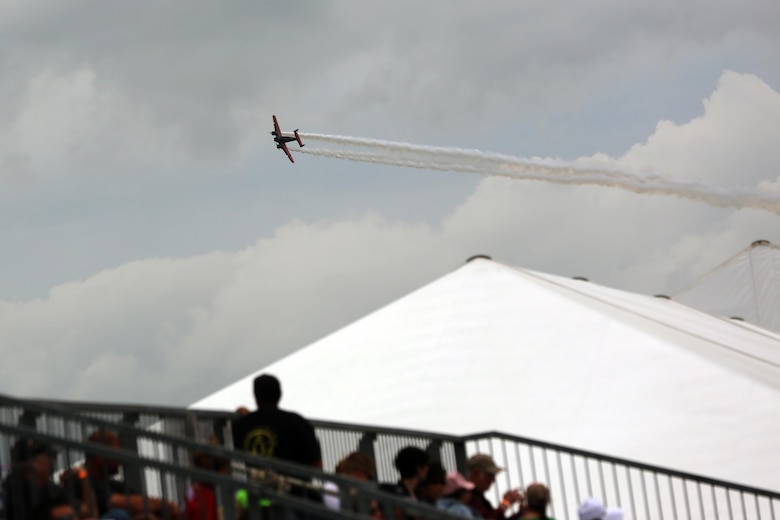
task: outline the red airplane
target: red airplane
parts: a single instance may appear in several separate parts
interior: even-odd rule
[[[294,141],[297,141],[300,147],[304,146],[298,133],[298,128],[294,132],[294,136],[284,136],[281,131],[276,116],[273,114],[274,131],[270,132],[274,137],[274,141],[276,142],[276,148],[284,151],[291,162],[295,163],[291,153],[288,148],[286,143]]]

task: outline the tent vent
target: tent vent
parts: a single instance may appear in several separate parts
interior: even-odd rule
[[[769,246],[770,244],[771,243],[767,240],[757,240],[753,242],[752,241],[751,247],[764,246]]]
[[[577,280],[582,281],[589,282],[589,279],[585,277],[579,276],[575,276],[571,278],[574,280]]]
[[[740,321],[744,322],[745,320],[741,317],[735,316],[730,317],[731,320]]]
[[[653,296],[656,298],[671,300],[670,296],[663,294],[657,294]]]
[[[466,264],[472,261],[477,259],[481,259],[492,260],[491,256],[481,254],[477,254],[470,257],[466,260]]]

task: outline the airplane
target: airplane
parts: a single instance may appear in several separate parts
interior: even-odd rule
[[[277,117],[273,114],[274,131],[270,132],[274,137],[274,141],[276,142],[276,148],[284,151],[291,162],[295,163],[291,153],[288,148],[286,143],[294,141],[297,141],[300,148],[304,146],[298,133],[298,128],[294,132],[294,137],[288,136],[284,136],[281,131],[278,122]]]

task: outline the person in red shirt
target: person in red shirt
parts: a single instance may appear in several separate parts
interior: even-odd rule
[[[185,517],[188,520],[219,520],[220,516],[218,510],[216,496],[212,485],[205,482],[195,482],[189,489],[186,494]]]
[[[186,520],[221,520],[222,516],[217,501],[216,495],[213,484],[203,481],[199,481],[193,483],[187,492],[185,498],[185,516]],[[192,457],[192,463],[195,467],[212,471],[224,474],[228,473],[230,465],[228,460],[216,458],[201,452],[195,452]],[[216,443],[216,439],[210,439],[210,443]]]

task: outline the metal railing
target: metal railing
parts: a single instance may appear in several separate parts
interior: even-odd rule
[[[77,413],[60,404],[50,407],[40,402],[33,403],[0,395],[0,461],[4,475],[15,472],[10,453],[12,445],[20,438],[39,440],[57,449],[54,479],[75,465],[82,465],[87,457],[96,456],[121,462],[123,480],[130,490],[145,497],[145,509],[147,513],[152,509],[149,497],[158,497],[181,508],[186,493],[194,482],[205,482],[213,487],[225,520],[239,517],[235,498],[240,489],[247,497],[247,519],[288,518],[292,519],[367,518],[373,507],[382,510],[386,518],[393,518],[395,514],[427,520],[452,520],[452,516],[423,503],[413,502],[379,491],[375,482],[363,482],[276,459],[261,457],[159,432],[154,421],[139,429],[120,420],[115,421]],[[190,459],[197,452],[230,462],[230,472],[225,474],[193,467]],[[111,430],[123,441],[121,450],[84,440],[95,430]],[[326,482],[336,486],[342,507],[337,511],[324,507],[321,495],[330,491],[323,486]],[[167,519],[176,516],[173,509],[164,509],[157,515]],[[127,409],[118,414],[127,419]]]
[[[495,504],[504,490],[523,487],[532,482],[543,482],[551,489],[552,498],[549,514],[560,519],[576,519],[577,504],[587,496],[596,496],[609,505],[621,506],[629,519],[729,519],[778,518],[780,510],[780,493],[739,484],[507,434],[492,432],[461,436],[312,420],[322,447],[324,468],[332,469],[338,461],[352,451],[360,450],[375,458],[379,481],[394,481],[398,479],[393,464],[394,455],[403,446],[414,445],[425,449],[447,468],[466,473],[466,459],[474,453],[489,453],[504,468],[491,492]],[[99,416],[120,422],[128,418],[139,418],[136,424],[157,429],[169,435],[201,440],[214,433],[228,447],[232,447],[230,424],[235,415],[231,413],[172,408],[88,403],[39,401],[38,403],[57,407],[88,416]]]

